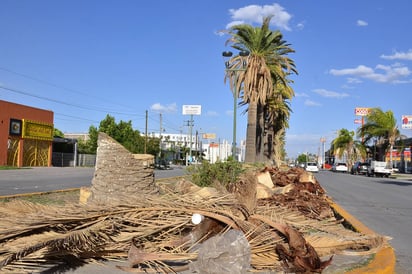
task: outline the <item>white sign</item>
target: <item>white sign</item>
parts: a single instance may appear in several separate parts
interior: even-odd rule
[[[412,129],[412,115],[402,115],[402,129]]]
[[[183,115],[201,115],[201,105],[183,105],[182,111],[183,113]]]
[[[358,116],[367,116],[370,112],[371,109],[366,107],[356,107],[355,110],[355,115]]]

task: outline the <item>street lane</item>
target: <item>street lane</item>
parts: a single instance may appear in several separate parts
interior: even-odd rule
[[[94,167],[36,167],[32,168],[25,168],[9,170],[0,170],[0,196],[38,192],[45,192],[64,189],[77,188],[84,186],[91,186],[91,182],[94,174]],[[155,170],[155,178],[163,178],[185,175],[185,167],[175,166],[170,170]]]
[[[328,171],[322,171],[315,175],[318,180],[327,193],[333,200],[344,208],[368,227],[380,234],[392,237],[391,244],[394,247],[397,259],[397,273],[412,273],[412,181],[386,178],[378,178],[359,175],[341,174]]]

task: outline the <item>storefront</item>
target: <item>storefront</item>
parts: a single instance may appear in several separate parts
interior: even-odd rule
[[[411,173],[411,148],[407,147],[409,148],[404,148],[399,150],[397,149],[393,149],[391,153],[389,152],[386,153],[386,161],[388,162],[392,162],[392,167],[402,173]]]
[[[54,115],[52,111],[35,108],[10,102],[0,100],[0,166],[14,166],[18,167],[31,166],[52,166],[52,152],[53,132],[54,128],[53,123],[53,117]]]

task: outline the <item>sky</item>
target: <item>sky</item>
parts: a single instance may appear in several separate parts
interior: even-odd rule
[[[225,66],[222,52],[231,49],[225,45],[228,37],[221,32],[234,24],[245,23],[260,27],[264,16],[273,16],[270,29],[282,31],[283,39],[296,51],[288,56],[294,60],[299,74],[292,77],[295,96],[291,102],[292,111],[286,136],[286,149],[288,156],[293,158],[302,153],[319,153],[322,147],[321,138],[325,138],[326,150],[339,129],[355,130],[360,126],[354,121],[362,118],[354,114],[357,107],[379,107],[384,111],[393,111],[402,134],[412,138],[412,130],[400,128],[402,115],[412,115],[412,38],[410,34],[412,2],[408,0],[363,0],[251,1],[237,0],[213,1],[167,0],[133,1],[64,0],[60,1],[0,0],[0,99],[16,103],[54,111],[54,127],[65,133],[87,133],[91,125],[96,126],[109,114],[118,121],[131,121],[134,128],[144,133],[146,129],[146,110],[148,114],[148,132],[159,132],[161,127],[166,133],[189,134],[188,122],[191,116],[182,113],[183,105],[201,105],[201,115],[193,115],[193,131],[216,134],[216,141],[232,140],[233,112],[233,97],[229,85],[224,83]],[[237,143],[245,139],[247,120],[244,107],[237,110]]]

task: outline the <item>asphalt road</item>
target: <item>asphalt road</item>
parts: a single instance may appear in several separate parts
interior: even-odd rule
[[[397,259],[397,274],[412,273],[412,180],[406,180],[370,177],[359,175],[339,174],[328,171],[322,171],[317,174],[316,177],[329,196],[352,215],[359,219],[364,224],[379,234],[391,237],[390,244],[394,248]]]
[[[90,186],[94,173],[94,168],[82,167],[73,168],[73,167],[37,167],[33,168],[27,168],[8,170],[0,170],[0,196],[4,196],[27,193],[40,192],[45,192],[64,189],[77,188],[84,186]],[[162,178],[180,176],[184,174],[184,167],[179,166],[175,166],[170,170],[155,170],[155,178]]]

